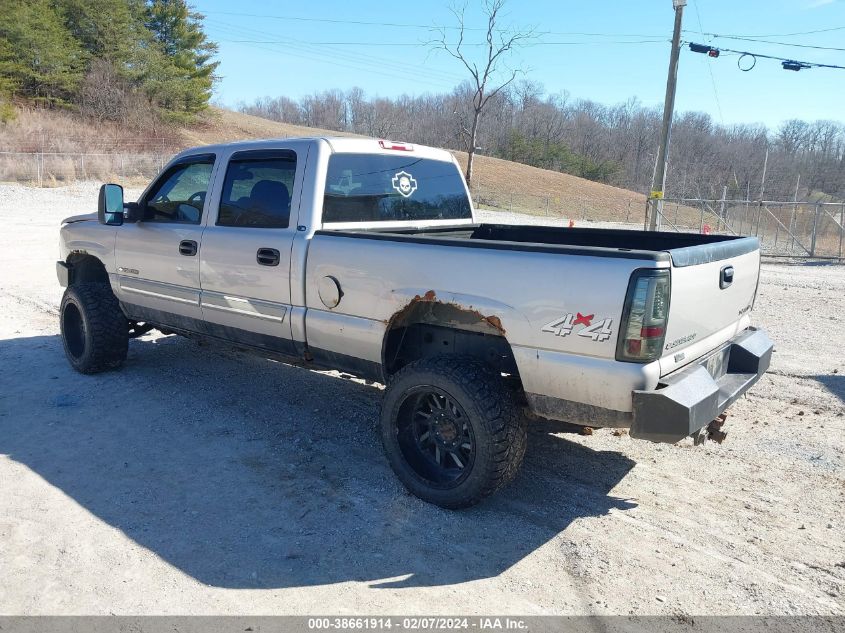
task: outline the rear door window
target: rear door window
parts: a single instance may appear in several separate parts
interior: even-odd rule
[[[266,228],[285,228],[289,226],[292,193],[296,168],[296,154],[288,149],[278,151],[263,151],[239,152],[233,155],[228,165],[223,187],[220,207],[216,224],[220,226]]]
[[[471,206],[461,175],[454,163],[402,155],[353,154],[337,153],[330,156],[324,196],[323,223],[374,222],[389,222],[415,220],[450,220],[471,218]]]

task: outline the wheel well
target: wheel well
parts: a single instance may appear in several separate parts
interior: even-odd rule
[[[413,301],[390,320],[383,347],[383,364],[385,376],[390,376],[406,365],[419,359],[449,354],[478,357],[500,372],[518,379],[518,372],[512,351],[498,317],[482,315],[477,311],[453,304],[427,299],[428,295]]]
[[[67,262],[71,267],[72,272],[70,282],[71,285],[82,283],[94,283],[98,282],[105,283],[109,282],[108,274],[102,262],[96,257],[87,253],[75,252],[68,255]]]

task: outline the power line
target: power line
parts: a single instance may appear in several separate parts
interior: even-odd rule
[[[433,24],[423,24],[354,20],[331,18],[322,18],[269,14],[261,14],[221,11],[212,11],[203,11],[203,13],[221,15],[281,20],[351,25],[425,29],[430,30],[461,30],[461,26],[445,26]],[[541,34],[548,35],[581,36],[590,37],[621,37],[660,38],[665,41],[665,36],[654,34],[632,33],[571,32],[565,32],[545,31]],[[477,27],[463,26],[464,31],[486,31],[486,27]]]
[[[301,46],[294,42],[265,45],[247,43],[243,45],[273,53],[278,56],[288,57],[329,64],[335,67],[345,68],[357,71],[362,71],[396,79],[407,77],[407,68],[398,67],[387,60],[376,61],[360,58],[353,54],[343,55],[339,52],[328,50],[320,50],[314,47]],[[452,85],[458,80],[454,77],[447,77],[438,71],[432,71],[424,77],[415,80],[420,83],[441,88],[445,87],[447,83]]]
[[[296,47],[295,52],[311,52],[315,55],[348,62],[354,62],[369,67],[377,67],[381,69],[390,69],[407,73],[407,65],[397,61],[353,51],[322,50],[319,46],[292,38],[279,39],[276,34],[256,29],[211,21],[215,23],[214,27],[237,37],[241,43],[252,44],[266,44],[274,46]],[[458,78],[457,74],[430,68],[429,76],[445,79],[452,81]],[[284,53],[291,53],[291,48],[285,48]],[[258,37],[266,38],[259,41]]]
[[[262,14],[207,10],[203,14],[210,14],[269,19],[351,25],[425,29],[432,30],[439,29],[460,30],[460,26],[446,26],[431,24],[407,23],[388,22],[327,18],[320,18],[271,14]],[[624,37],[651,38],[661,41],[665,41],[665,36],[658,34],[629,33],[586,32],[568,31],[545,31],[541,34],[548,35],[579,36],[586,37]],[[828,28],[786,33],[764,34],[722,34],[718,37],[737,38],[754,38],[789,37],[845,30],[845,26],[839,26]],[[464,31],[485,31],[487,27],[474,27],[464,26]],[[703,33],[699,32],[703,35],[716,35]],[[684,29],[684,32],[695,32]]]
[[[293,43],[320,46],[360,46],[393,47],[414,47],[425,46],[424,42],[387,42],[323,41],[285,40],[231,40],[219,39],[218,41],[235,43],[258,44],[289,44]],[[664,43],[669,41],[665,37],[659,40],[617,41],[587,42],[567,42],[563,41],[551,42],[537,42],[525,44],[525,47],[529,47],[549,45],[559,45],[563,46],[570,45],[612,45],[645,44]],[[488,43],[462,43],[462,46],[488,46]]]
[[[310,61],[316,61],[325,63],[329,63],[333,66],[359,71],[364,70],[369,73],[375,74],[394,79],[405,79],[408,77],[402,75],[397,72],[390,72],[373,68],[365,68],[333,59],[315,59],[313,53],[305,54],[299,54],[289,50],[285,51],[281,51],[278,49],[269,48],[259,45],[250,45],[256,48],[277,54],[281,52],[288,56]],[[424,79],[415,79],[415,83],[424,84],[441,89],[448,87],[444,80],[435,79],[435,81],[431,81]]]
[[[702,33],[703,36],[708,36],[712,38],[726,39],[746,41],[785,46],[823,50],[845,52],[845,48],[832,47],[797,43],[783,42],[747,37],[725,35],[721,35],[713,33]]]
[[[715,77],[713,72],[711,60],[708,58],[707,66],[709,73],[715,101],[719,115],[720,121],[724,126],[724,119],[716,84]],[[701,34],[704,37],[703,27],[701,17],[697,0],[693,0],[693,5],[695,9],[697,20]]]
[[[342,51],[322,49],[317,46],[291,39],[286,41],[276,40],[267,45],[256,44],[257,40],[248,40],[242,43],[248,46],[287,56],[325,63],[329,63],[334,66],[372,73],[393,78],[407,78],[408,66],[400,62],[351,51]],[[435,69],[426,69],[425,76],[416,78],[416,82],[442,88],[448,83],[452,85],[462,79],[459,75]],[[254,29],[208,20],[214,29],[236,37],[274,37],[274,34]]]
[[[248,27],[237,26],[214,20],[210,20],[215,28],[222,30],[243,39],[243,43],[265,43],[276,46],[293,46],[302,47],[304,51],[312,51],[316,54],[341,60],[345,62],[354,61],[369,66],[377,66],[381,68],[391,68],[407,74],[408,66],[403,62],[354,51],[321,50],[319,46],[293,38],[279,39],[278,34]],[[461,76],[453,72],[434,69],[426,69],[427,75],[452,81],[461,80]],[[265,40],[253,39],[259,37],[266,38]],[[291,50],[286,48],[285,53]]]
[[[394,78],[407,78],[408,64],[394,59],[387,59],[357,51],[335,50],[326,47],[345,45],[365,45],[374,43],[332,41],[310,42],[293,38],[283,39],[271,32],[207,18],[206,20],[212,28],[231,37],[215,38],[219,41],[245,45],[270,52],[281,52],[285,55],[357,70],[361,70]],[[423,77],[418,77],[414,81],[443,89],[448,84],[453,85],[462,81],[463,77],[449,71],[427,68]],[[397,42],[384,42],[388,45],[398,44],[414,46],[419,46],[423,43]],[[578,45],[578,42],[566,43],[560,42],[559,45]],[[595,44],[590,41],[584,44]]]
[[[576,42],[566,42],[562,41],[554,42],[543,42],[543,41],[524,44],[528,47],[547,45],[623,45],[632,44],[636,45],[641,44],[667,43],[672,41],[664,36],[658,39],[638,40],[604,41],[598,41],[590,42],[586,41]]]
[[[385,26],[399,28],[423,28],[430,29],[437,28],[432,25],[426,25],[403,23],[380,22],[353,20],[346,20],[326,18],[312,18],[296,16],[288,16],[265,14],[253,14],[237,12],[217,11],[205,11],[206,14],[214,14],[256,18],[310,22],[373,26]],[[476,28],[466,27],[465,30],[482,30],[480,27]],[[458,27],[444,27],[447,28],[460,28]]]
[[[830,32],[835,31],[845,30],[845,26],[837,26],[828,28],[813,30],[798,32],[770,34],[737,34],[723,35],[723,37],[743,37],[758,38],[781,37],[788,37],[813,34]]]
[[[808,62],[782,57],[726,48],[716,47],[688,42],[684,42],[688,44],[693,52],[706,53],[711,57],[717,57],[723,52],[731,53],[741,55],[737,65],[745,57],[751,57],[753,61],[750,67],[746,68],[740,66],[740,70],[749,71],[755,67],[757,58],[770,59],[781,61],[784,69],[796,71],[803,69],[816,68],[825,68],[845,70],[845,66],[812,62]]]

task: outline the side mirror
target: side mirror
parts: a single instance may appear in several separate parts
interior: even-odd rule
[[[105,184],[100,187],[98,202],[98,220],[101,224],[113,226],[119,226],[123,224],[124,219],[123,212],[124,208],[123,197],[123,189],[120,185],[114,184]]]
[[[134,223],[143,220],[143,211],[144,207],[139,203],[135,202],[124,203],[124,222]]]

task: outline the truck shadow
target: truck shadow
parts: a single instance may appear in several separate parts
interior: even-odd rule
[[[405,493],[384,460],[376,428],[381,390],[375,387],[175,337],[147,338],[131,342],[129,359],[122,371],[84,377],[69,370],[58,335],[0,340],[0,366],[14,369],[0,375],[0,452],[25,465],[94,515],[175,567],[206,585],[231,588],[275,588],[361,581],[380,587],[438,586],[497,576],[560,534],[573,522],[636,505],[609,494],[635,463],[617,452],[595,451],[560,437],[560,428],[550,424],[534,424],[525,465],[515,482],[482,505],[464,512],[449,512],[424,503]]]
[[[845,403],[845,375],[841,374],[823,374],[812,377],[835,396],[843,403]]]

